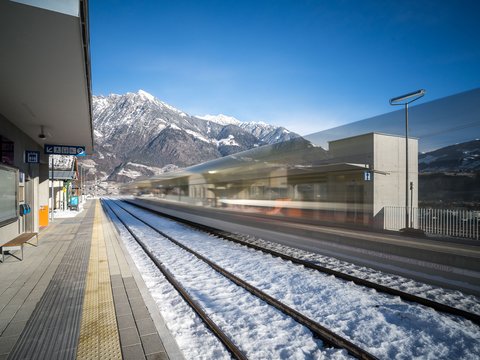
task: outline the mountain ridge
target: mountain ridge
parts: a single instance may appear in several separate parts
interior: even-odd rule
[[[94,133],[95,154],[81,161],[91,174],[95,173],[99,179],[120,182],[129,182],[137,176],[148,176],[179,167],[189,166],[263,145],[289,140],[300,136],[284,128],[258,122],[244,122],[226,115],[208,115],[206,119],[191,115],[164,102],[143,90],[133,93],[92,96],[92,109]]]
[[[476,172],[480,171],[480,139],[473,140],[440,148],[429,152],[419,154],[419,172],[423,173],[442,172]]]

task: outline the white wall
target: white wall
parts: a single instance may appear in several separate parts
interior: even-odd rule
[[[405,177],[406,163],[405,144],[406,142],[404,137],[389,136],[380,134],[375,134],[374,139],[374,169],[387,173],[383,175],[379,173],[374,174],[375,187],[374,190],[374,215],[378,213],[385,206],[405,206]],[[418,207],[418,140],[409,138],[409,182],[413,182],[414,186],[413,199],[413,206]],[[409,192],[409,203],[410,201],[410,190]]]

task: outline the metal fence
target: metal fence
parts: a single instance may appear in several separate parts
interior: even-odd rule
[[[440,235],[473,239],[480,240],[480,211],[457,210],[445,209],[417,208],[413,208],[411,216],[411,227],[425,231],[426,233]],[[400,207],[388,206],[384,208],[384,229],[397,231],[405,227],[405,207]]]

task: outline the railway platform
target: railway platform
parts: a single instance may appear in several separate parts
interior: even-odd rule
[[[5,257],[5,262],[0,264],[0,359],[184,359],[182,354],[168,330],[136,267],[117,235],[116,231],[103,211],[99,200],[88,201],[83,212],[73,218],[57,219],[51,226],[40,232],[38,246],[25,245],[23,262],[15,257],[15,253]]]

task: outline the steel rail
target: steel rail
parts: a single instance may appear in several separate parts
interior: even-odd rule
[[[142,240],[138,238],[120,217],[111,206],[111,205],[102,200],[102,205],[107,206],[116,217],[142,248],[147,255],[159,269],[166,278],[178,292],[181,296],[189,305],[227,349],[235,359],[242,360],[247,360],[247,357],[207,314],[199,304],[189,295],[187,291],[175,278],[171,272],[167,269],[163,263],[150,252]]]
[[[209,233],[222,238],[269,254],[273,256],[278,257],[296,264],[343,279],[343,280],[350,281],[358,285],[374,289],[380,292],[399,297],[403,300],[420,304],[431,308],[437,311],[459,316],[469,320],[480,326],[480,315],[432,300],[405,292],[400,290],[383,285],[326,267],[273,250],[254,244],[245,241],[238,238],[233,234],[220,229],[197,223],[155,210],[137,203],[126,200],[123,201],[156,214],[160,214],[163,216]]]
[[[352,355],[359,359],[378,359],[376,357],[349,340],[337,334],[315,321],[311,319],[294,309],[276,299],[224,269],[202,255],[191,249],[155,227],[123,207],[117,204],[122,209],[131,216],[149,227],[153,230],[173,243],[196,257],[207,264],[222,275],[238,285],[277,309],[307,328],[311,331],[328,345],[346,350]]]

